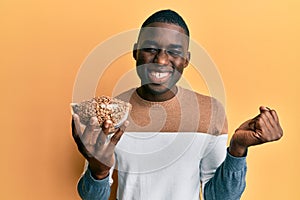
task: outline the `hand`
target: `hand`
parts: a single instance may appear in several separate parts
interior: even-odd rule
[[[129,122],[127,121],[114,133],[108,142],[106,142],[109,134],[109,130],[112,125],[112,121],[108,120],[103,123],[102,127],[99,127],[96,116],[90,119],[90,124],[86,126],[84,130],[82,130],[80,120],[78,115],[74,114],[72,117],[72,135],[77,145],[78,149],[82,155],[86,158],[89,163],[89,167],[91,171],[92,175],[95,179],[102,179],[108,176],[110,168],[113,166],[115,159],[114,154],[114,150],[116,145],[120,139],[125,130],[125,129]]]
[[[232,137],[230,144],[229,151],[231,155],[239,157],[245,154],[248,147],[261,144],[278,140],[283,136],[283,131],[279,123],[279,120],[276,111],[270,109],[266,107],[260,106],[260,114],[254,118],[249,120],[245,122],[237,129]]]

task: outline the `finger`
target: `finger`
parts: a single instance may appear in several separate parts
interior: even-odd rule
[[[254,132],[257,134],[255,136],[260,138],[264,135],[263,134],[265,131],[266,126],[264,121],[262,117],[261,116],[257,118],[255,124],[255,128]]]
[[[255,131],[257,135],[257,136],[263,143],[266,142],[274,140],[274,135],[273,133],[275,129],[272,126],[270,121],[269,120],[270,117],[273,122],[274,122],[274,120],[270,114],[269,112],[264,112],[266,113],[262,113],[261,116],[257,122],[257,126],[260,127]],[[268,119],[268,114],[270,115]]]
[[[275,121],[278,122],[279,122],[279,120],[275,110],[268,107],[265,107],[271,114]]]
[[[102,125],[102,127],[101,127],[103,132],[106,136],[110,133],[110,129],[113,125],[113,122],[110,120],[105,120]]]
[[[269,133],[272,129],[274,125],[274,121],[272,116],[269,111],[265,111],[265,112],[261,114],[261,117],[265,123],[264,123],[266,127],[266,131],[267,129]]]
[[[269,118],[270,123],[273,122],[272,118],[273,118],[272,114],[271,114],[272,109],[271,109],[268,107],[264,106],[260,106],[259,110],[260,110],[261,113],[270,113],[270,114],[271,115],[267,114],[268,120]],[[275,123],[272,123],[272,127],[274,124]]]
[[[81,130],[79,116],[75,114],[73,115],[72,116],[72,135],[77,145],[79,151],[87,160],[90,156],[91,158],[91,155],[87,149],[86,148],[81,139],[81,134],[82,136]]]
[[[257,116],[250,120],[249,121],[247,129],[250,130],[255,131],[257,129],[257,125],[256,124],[258,119],[260,118],[261,114],[258,114]]]
[[[264,111],[269,111],[270,109],[268,107],[264,106],[261,106],[259,107],[260,113],[266,112]]]
[[[272,115],[274,124],[274,132],[278,134],[273,135],[275,136],[274,140],[276,140],[280,139],[283,135],[283,131],[280,125],[278,116],[275,110],[271,110],[270,113]]]
[[[81,143],[80,138],[80,137],[76,128],[75,124],[75,120],[76,120],[74,116],[72,116],[72,136],[76,143],[78,144],[80,141]]]
[[[81,139],[82,139],[84,144],[93,144],[95,140],[96,139],[92,139],[95,137],[95,132],[99,132],[100,130],[98,127],[97,129],[98,121],[96,117],[92,117],[90,120],[89,124],[86,127],[84,131]]]
[[[279,119],[277,114],[275,110],[271,110],[270,112],[275,121],[275,122],[279,123]]]
[[[104,121],[102,125],[101,130],[98,137],[96,142],[97,144],[98,149],[101,150],[106,142],[108,137],[109,131],[112,125],[112,121],[111,120],[107,120],[105,121]]]
[[[253,120],[255,120],[260,117],[260,114],[259,114],[252,119]]]
[[[120,128],[118,128],[118,129],[114,135],[110,138],[110,143],[111,143],[115,145],[119,142],[120,139],[124,132],[125,131]]]
[[[279,122],[278,117],[275,111],[273,110],[271,110],[267,112],[267,116],[269,120],[269,121],[273,128],[277,128],[279,126]]]
[[[80,120],[78,115],[77,114],[73,114],[72,117],[72,133],[74,138],[74,136],[76,137],[80,137],[82,134],[80,123]]]
[[[255,128],[256,118],[252,119],[248,124],[248,125],[247,129],[250,130],[255,131]]]
[[[268,110],[267,111],[263,111],[263,112],[266,116],[268,120],[266,121],[264,122],[268,123],[267,122],[274,128],[276,128],[278,125],[278,119],[277,115],[275,111],[267,107],[264,107]],[[275,113],[275,117],[274,115]],[[264,119],[266,120],[266,118]]]
[[[129,121],[125,121],[124,123],[111,138],[109,143],[107,147],[107,151],[112,152],[113,152],[116,144],[118,143],[122,136],[125,131],[126,127],[129,125]]]
[[[101,130],[97,128],[95,128],[91,134],[90,141],[90,145],[95,145],[96,144],[98,139],[101,132]]]

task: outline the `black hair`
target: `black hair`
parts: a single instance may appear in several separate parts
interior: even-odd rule
[[[172,10],[168,9],[166,10],[161,10],[153,14],[145,20],[143,24],[142,23],[142,28],[147,26],[152,23],[157,22],[161,22],[178,25],[179,26],[184,29],[186,35],[189,37],[189,30],[187,25],[182,17],[176,12]]]

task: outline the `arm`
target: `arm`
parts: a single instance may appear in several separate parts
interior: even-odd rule
[[[208,145],[207,150],[208,153],[202,158],[201,163],[201,172],[200,176],[202,185],[202,193],[205,200],[235,200],[239,199],[245,187],[246,161],[246,157],[237,158],[230,155],[226,147],[227,139],[228,139],[227,134],[223,134],[218,136],[214,136]]]
[[[109,176],[106,177],[106,178],[99,180],[95,179],[91,174],[91,173],[90,169],[87,169],[84,174],[80,179],[77,186],[78,192],[81,198],[85,200],[97,200],[101,199],[105,200],[109,199],[110,193],[110,187],[109,180]]]
[[[205,200],[217,200],[222,199],[235,200],[240,198],[245,188],[246,162],[246,156],[248,147],[278,140],[282,137],[283,133],[282,129],[279,123],[278,117],[275,111],[269,109],[265,107],[260,107],[260,114],[254,118],[243,123],[235,132],[231,140],[230,145],[228,149],[227,155],[225,160],[216,171],[214,176],[205,185],[204,190],[204,194]]]
[[[245,183],[246,169],[247,169],[246,164],[246,157],[234,157],[227,152],[226,157],[223,163],[219,166],[215,172],[214,176],[205,184],[203,191],[203,195],[205,200],[224,200],[222,199],[231,200],[239,200],[245,188],[246,182]]]

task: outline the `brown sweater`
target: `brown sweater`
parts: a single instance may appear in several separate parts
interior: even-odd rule
[[[227,134],[228,131],[226,115],[223,106],[214,98],[200,94],[184,88],[178,87],[178,91],[175,97],[169,100],[162,102],[151,102],[143,99],[137,94],[136,89],[132,89],[120,94],[117,98],[132,103],[132,110],[129,117],[130,124],[125,131],[132,132],[197,132],[206,133],[214,135]]]

